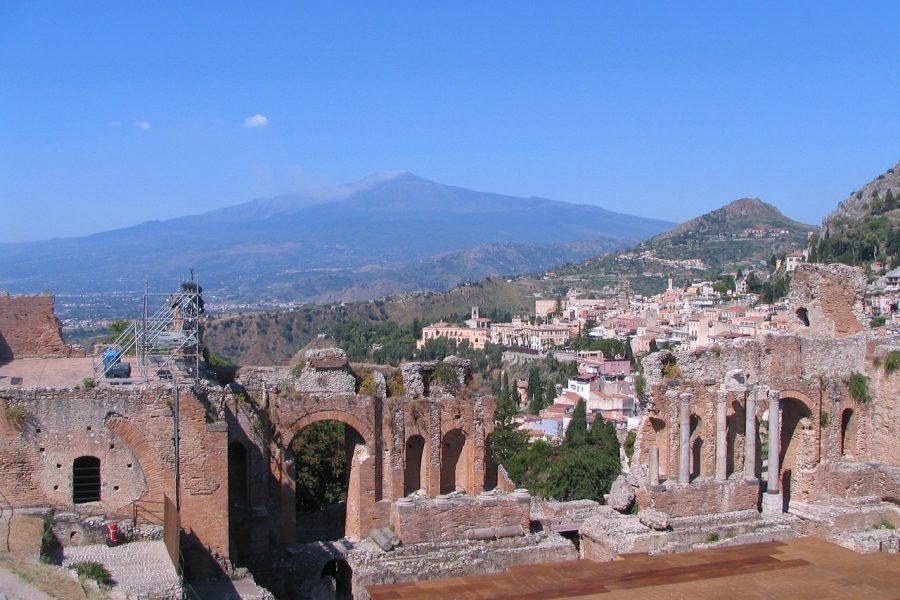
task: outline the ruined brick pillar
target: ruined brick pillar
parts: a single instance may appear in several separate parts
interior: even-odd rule
[[[717,398],[716,442],[715,451],[715,479],[719,481],[723,481],[727,480],[727,392],[720,391]]]
[[[284,449],[275,446],[272,451],[272,474],[275,486],[276,510],[275,528],[274,535],[279,545],[292,545],[296,538],[296,491],[295,468],[292,458],[288,457]]]
[[[746,394],[745,409],[745,433],[744,472],[744,479],[749,482],[756,481],[757,477],[756,472],[756,438],[757,434],[756,413],[756,390],[751,390]]]
[[[690,483],[690,403],[693,398],[692,394],[685,393],[680,395],[679,410],[679,483]]]
[[[651,447],[649,450],[649,458],[648,481],[649,486],[659,486],[659,447]]]
[[[780,392],[770,390],[767,395],[769,420],[768,445],[767,491],[764,495],[762,507],[764,514],[777,514],[783,512],[783,500],[780,490],[780,467],[779,463],[780,449]]]

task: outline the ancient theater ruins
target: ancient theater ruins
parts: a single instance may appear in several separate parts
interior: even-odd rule
[[[53,510],[53,533],[65,549],[104,541],[109,521],[136,535],[161,537],[185,580],[248,575],[277,598],[415,598],[414,582],[447,578],[487,577],[480,590],[540,589],[533,597],[562,597],[563,582],[548,590],[526,573],[552,573],[559,560],[573,575],[571,593],[599,593],[605,577],[589,565],[636,554],[673,554],[697,550],[735,552],[734,576],[751,574],[748,565],[768,564],[816,577],[816,556],[846,562],[840,553],[815,544],[838,544],[852,552],[854,568],[863,574],[871,565],[873,597],[880,597],[884,562],[866,562],[866,553],[896,554],[900,476],[900,372],[887,368],[900,346],[884,329],[871,329],[862,311],[863,272],[848,266],[803,264],[796,269],[788,301],[795,318],[788,330],[705,350],[650,353],[641,364],[647,381],[634,450],[604,505],[589,501],[560,502],[539,499],[515,485],[489,455],[496,400],[470,385],[472,364],[456,357],[391,366],[349,363],[345,352],[322,339],[302,350],[285,367],[235,367],[226,379],[216,379],[203,360],[200,286],[182,285],[95,357],[63,344],[50,296],[0,297],[0,399],[4,413],[0,430],[0,523],[8,534]],[[346,499],[338,509],[315,513],[298,509],[298,466],[306,460],[295,440],[325,421],[342,430]],[[632,559],[606,579],[626,587],[653,566],[652,557]],[[670,559],[671,569],[701,569],[671,582],[700,580],[717,560],[712,552],[701,559]]]

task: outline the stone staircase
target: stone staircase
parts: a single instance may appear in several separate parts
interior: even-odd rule
[[[858,497],[849,499],[830,499],[822,501],[805,503],[791,501],[790,513],[798,518],[795,528],[805,534],[818,536],[857,552],[869,553],[881,551],[895,553],[900,549],[900,507],[884,501],[877,497]]]

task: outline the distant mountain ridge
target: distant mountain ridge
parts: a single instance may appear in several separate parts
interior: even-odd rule
[[[725,206],[685,222],[652,238],[648,244],[670,240],[689,234],[696,235],[709,235],[738,234],[750,228],[784,229],[792,231],[813,231],[815,227],[792,220],[782,214],[776,207],[757,198],[743,198],[731,202]]]
[[[579,261],[591,252],[618,250],[667,229],[672,223],[612,212],[596,206],[575,204],[539,198],[518,198],[439,184],[406,172],[377,175],[353,184],[301,194],[256,200],[201,214],[162,221],[155,221],[84,237],[14,244],[0,244],[0,289],[21,293],[50,289],[60,292],[92,292],[142,289],[148,279],[153,287],[166,289],[190,268],[196,269],[209,297],[223,301],[311,301],[324,299],[359,299],[414,289],[441,289],[490,274],[528,272],[547,267],[547,256]],[[450,256],[487,244],[499,244],[503,251],[492,253],[493,263],[488,271],[460,254],[456,260]],[[573,243],[592,244],[577,251]]]

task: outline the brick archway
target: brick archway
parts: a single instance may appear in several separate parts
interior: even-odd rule
[[[115,413],[109,413],[105,419],[105,426],[124,442],[139,463],[147,485],[147,491],[141,496],[140,500],[159,502],[163,500],[164,493],[174,496],[174,475],[168,468],[163,465],[154,449],[141,432],[123,416]]]
[[[279,428],[279,436],[288,451],[294,438],[301,430],[315,423],[325,421],[335,421],[340,422],[351,428],[362,438],[363,442],[348,458],[349,478],[346,503],[345,536],[354,539],[363,539],[376,520],[375,503],[379,500],[376,483],[378,462],[380,457],[376,436],[372,429],[357,416],[339,408],[328,408],[305,414],[284,428]],[[295,511],[296,488],[291,481],[291,485],[285,488],[281,510]],[[282,520],[293,521],[293,516],[283,515]]]
[[[354,414],[338,409],[328,409],[311,413],[301,417],[285,428],[282,432],[282,439],[286,440],[288,444],[302,429],[316,422],[332,420],[341,422],[353,428],[363,439],[370,452],[375,450],[375,436],[373,431]]]

